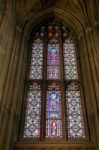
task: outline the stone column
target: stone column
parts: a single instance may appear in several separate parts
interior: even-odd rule
[[[11,101],[12,97],[12,94],[14,83],[16,73],[17,63],[19,55],[19,46],[18,41],[20,44],[20,32],[17,28],[16,31],[16,32],[14,44],[10,59],[9,68],[7,74],[6,82],[4,90],[3,98],[2,102],[2,106],[1,107],[3,111],[2,112],[0,118],[2,122],[1,128],[0,141],[1,148],[5,147],[4,146],[5,138],[7,136],[6,133],[7,135],[7,130],[9,122],[9,116],[11,115],[12,118],[13,110],[12,111],[11,106],[13,102]]]
[[[96,93],[98,78],[97,79],[96,65],[97,57],[95,61],[95,54],[92,53],[96,53],[93,51],[95,51],[93,46],[92,45],[92,38],[90,34],[91,31],[89,27],[87,27],[84,31],[84,33],[78,38],[78,42],[80,51],[80,58],[82,77],[83,81],[84,93],[85,106],[86,106],[88,122],[88,126],[87,130],[89,127],[89,140],[97,145],[98,145],[98,139],[99,133],[98,129],[99,123],[97,120],[98,120],[97,103]]]
[[[4,0],[0,0],[0,24],[1,24],[3,17],[3,16],[5,9],[5,1]]]
[[[93,35],[93,31],[92,27],[88,27],[86,30],[86,35],[85,33],[86,37],[87,49],[87,53],[89,57],[90,73],[91,78],[90,83],[91,83],[90,88],[90,94],[93,98],[91,99],[93,99],[92,104],[94,110],[94,114],[92,116],[93,120],[92,118],[93,121],[91,123],[93,122],[95,130],[96,139],[98,146],[99,149],[99,139],[98,141],[99,133],[99,64],[98,57],[97,48],[99,49],[98,45],[96,46],[95,47],[96,43],[95,45],[96,42],[95,42],[98,37],[94,37]]]
[[[86,110],[85,116],[87,117],[85,117],[88,121],[90,127],[90,115],[93,114],[94,109],[93,111],[92,100],[92,98],[90,94],[90,76],[89,61],[88,56],[86,52],[87,51],[86,48],[87,50],[85,39],[84,33],[79,37],[78,38],[78,46],[80,58],[81,70],[82,84],[83,90],[84,100],[85,110],[86,108],[85,112]],[[86,133],[87,131],[86,136],[88,136],[90,141],[91,139],[92,141],[93,135],[92,133],[89,137],[89,132],[92,132],[89,130],[88,132],[88,125],[86,121],[85,126],[86,131],[85,131]],[[92,128],[91,130],[93,130]]]
[[[95,83],[95,89],[97,101],[98,113],[99,111],[99,23],[97,22],[95,22],[93,26],[92,31],[90,34],[90,39],[92,46],[92,51],[94,58],[95,64],[96,78],[97,81]]]
[[[9,68],[9,65],[12,53],[13,46],[15,34],[15,20],[14,18],[16,17],[13,17],[14,14],[13,13],[12,11],[12,13],[13,15],[12,15],[11,14],[11,9],[12,10],[10,6],[10,8],[6,6],[6,9],[4,14],[5,14],[3,18],[2,23],[0,27],[0,105],[1,111],[3,111],[5,106],[2,104],[4,104],[3,99],[3,97],[5,89],[6,82]],[[10,0],[6,1],[10,3],[8,4],[12,4],[8,1]],[[2,122],[1,120],[0,123]],[[12,16],[11,18],[10,16]]]
[[[6,138],[5,150],[6,150],[6,145],[7,145],[9,150],[11,149],[9,148],[14,149],[15,143],[16,142],[18,141],[19,133],[19,128],[21,115],[22,107],[23,100],[24,90],[26,68],[28,55],[29,50],[28,43],[28,39],[26,35],[24,35],[22,39],[21,47],[20,50],[20,54],[17,67],[17,71],[15,79],[14,89],[13,90],[12,101],[14,101],[12,105],[12,107],[13,111],[14,109],[15,115],[11,121],[10,120],[9,126],[9,130],[12,123],[13,124],[13,128],[11,129],[11,133],[8,129],[8,137],[12,137],[8,139],[11,139],[9,140]],[[9,146],[10,144],[11,146],[11,147]],[[12,139],[12,144],[11,142]]]

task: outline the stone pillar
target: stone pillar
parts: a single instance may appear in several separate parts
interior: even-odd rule
[[[11,90],[12,95],[10,99],[11,99],[10,114],[12,115],[9,115],[9,120],[8,118],[9,122],[8,125],[7,130],[5,141],[4,150],[10,150],[11,146],[11,142],[13,143],[14,138],[13,133],[14,125],[16,126],[18,124],[13,124],[15,123],[15,118],[17,114],[16,115],[17,111],[18,99],[19,86],[21,81],[20,82],[22,67],[23,64],[24,66],[23,62],[25,51],[25,46],[24,48],[25,42],[24,38],[22,35],[23,39],[22,42],[19,37],[17,40],[18,40],[18,43],[20,43],[20,40],[22,43],[20,44],[23,44],[22,47],[18,47],[17,45],[16,50],[20,51],[19,52],[19,54],[17,56],[17,64],[16,62],[14,67],[16,68],[15,72],[14,81],[12,91]]]
[[[99,149],[99,139],[98,141],[99,133],[99,64],[98,55],[99,53],[97,53],[97,49],[99,49],[99,48],[98,44],[96,47],[95,44],[96,46],[96,42],[95,42],[98,37],[93,36],[93,31],[92,27],[88,27],[90,28],[87,28],[86,32],[85,36],[86,34],[87,53],[89,58],[90,72],[91,79],[90,82],[91,83],[90,86],[90,94],[93,98],[92,99],[92,104],[94,111],[93,116],[92,114],[92,119],[91,124],[93,121],[93,123],[95,130],[96,139],[98,146]]]
[[[0,108],[3,109],[4,109],[3,103],[4,104],[3,100],[3,96],[4,94],[6,81],[9,68],[9,65],[11,57],[13,46],[14,39],[15,33],[15,20],[13,16],[13,14],[14,16],[13,11],[11,15],[11,10],[12,10],[10,6],[10,9],[8,6],[5,11],[5,14],[3,18],[2,23],[0,27]],[[9,3],[9,0],[8,1]]]
[[[82,35],[78,39],[78,43],[80,51],[80,56],[81,70],[83,82],[84,91],[85,99],[84,97],[85,102],[85,106],[87,111],[88,124],[89,132],[89,140],[97,145],[96,147],[98,147],[99,145],[98,141],[99,131],[98,127],[99,125],[97,106],[98,90],[98,83],[97,72],[98,70],[97,66],[98,60],[95,53],[96,53],[95,47],[93,45],[94,43],[92,34],[90,28],[87,27]],[[97,97],[96,95],[97,92]]]
[[[15,80],[14,88],[13,90],[12,101],[14,101],[12,105],[12,107],[15,113],[15,116],[14,116],[12,121],[13,121],[13,131],[12,129],[10,133],[8,129],[8,137],[11,136],[10,141],[8,142],[7,138],[6,137],[7,142],[5,145],[5,150],[6,150],[6,145],[9,147],[8,149],[10,150],[10,148],[9,146],[11,143],[11,149],[14,149],[15,143],[16,142],[17,142],[19,135],[19,129],[21,114],[22,108],[23,98],[24,92],[25,76],[27,61],[29,49],[28,44],[28,39],[26,35],[24,35],[22,39],[21,47],[20,50],[20,54],[18,62],[16,75]],[[10,129],[10,124],[12,124],[12,122],[11,123],[10,121],[9,127]],[[12,139],[12,144],[11,142]],[[10,142],[10,144],[9,143]]]
[[[84,98],[84,103],[86,111],[85,118],[87,118],[88,122],[89,123],[87,125],[87,121],[85,125],[86,129],[87,134],[86,132],[86,134],[89,138],[90,142],[93,138],[93,135],[95,134],[90,134],[90,137],[89,135],[90,131],[91,133],[90,128],[88,132],[88,125],[89,124],[90,127],[90,117],[94,110],[93,109],[92,102],[92,98],[90,94],[90,76],[89,61],[88,56],[86,52],[87,52],[86,48],[87,50],[86,43],[84,34],[83,32],[83,36],[82,34],[78,39],[78,46],[80,58],[81,70],[82,83]],[[92,128],[91,130],[93,130]]]
[[[97,102],[98,110],[99,113],[99,23],[97,22],[95,22],[93,27],[92,30],[90,39],[91,41],[92,47],[92,51],[94,56],[95,64],[96,78],[97,81],[95,83],[96,86],[95,89]]]
[[[10,59],[9,68],[7,74],[6,84],[5,85],[3,97],[2,106],[1,106],[3,109],[2,113],[0,117],[2,121],[1,131],[0,138],[1,148],[3,148],[4,147],[5,137],[7,137],[7,131],[6,131],[8,127],[9,121],[9,116],[13,117],[13,108],[11,108],[11,106],[13,102],[11,101],[12,99],[12,94],[14,83],[16,73],[17,63],[19,55],[19,44],[17,43],[20,43],[20,34],[19,36],[20,32],[17,28],[16,32],[14,44]]]
[[[2,21],[5,8],[5,1],[4,0],[0,0],[0,25]]]

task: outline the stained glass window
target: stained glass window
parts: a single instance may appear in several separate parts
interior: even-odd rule
[[[26,138],[36,139],[40,140],[40,136],[44,139],[50,140],[54,138],[54,140],[61,139],[68,136],[68,139],[72,138],[73,139],[85,138],[85,133],[83,113],[82,106],[82,98],[80,93],[80,89],[78,85],[79,81],[79,74],[78,69],[79,63],[78,65],[77,48],[75,42],[75,37],[73,32],[58,21],[54,21],[50,22],[46,22],[33,33],[31,50],[31,54],[29,58],[29,65],[28,74],[26,80],[26,88],[29,87],[27,90],[27,97],[25,97],[26,102],[25,107],[26,107],[24,120],[25,120],[24,126],[23,137]],[[64,134],[62,131],[65,129]],[[65,103],[65,106],[61,105]],[[44,129],[42,129],[45,128],[45,132]]]
[[[66,80],[77,79],[78,79],[78,75],[77,62],[76,56],[75,45],[74,40],[69,38],[70,39],[65,39],[63,45],[64,59],[64,64],[65,78]]]
[[[53,83],[53,84],[49,86],[49,88],[47,92],[47,98],[46,113],[46,137],[49,138],[53,138],[62,137],[62,122],[61,117],[62,119],[61,108],[61,93],[58,85],[57,87],[56,84]]]
[[[66,95],[66,100],[67,116],[67,122],[68,134],[68,138],[79,138],[83,137],[84,139],[85,135],[84,126],[84,122],[82,113],[82,109],[81,98],[79,87],[76,83],[72,83],[67,86]]]
[[[36,137],[40,137],[40,128],[41,112],[41,89],[40,85],[39,85],[36,83],[32,84],[34,85],[30,85],[27,95],[27,100],[26,113],[25,120],[24,133],[24,137],[29,137],[27,138]]]
[[[59,47],[59,29],[60,29],[58,25],[53,23],[54,24],[50,24],[48,27],[48,38],[49,36],[48,45],[48,56],[47,60],[48,58],[47,75],[48,77],[46,78],[51,79],[55,79],[53,80],[58,79],[60,79],[60,62]]]
[[[39,38],[38,38],[34,40],[32,47],[31,62],[30,68],[29,79],[42,79],[43,75],[42,72],[43,74],[43,56],[44,46],[43,41]]]
[[[52,43],[48,44],[48,68],[47,72],[48,76],[48,79],[59,79],[60,77],[60,68],[59,64],[60,66],[59,53],[59,44],[55,43],[55,40],[53,40]]]

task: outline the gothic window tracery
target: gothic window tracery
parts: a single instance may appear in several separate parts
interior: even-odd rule
[[[68,139],[73,138],[71,139],[85,138],[85,131],[83,113],[82,104],[82,100],[80,92],[79,75],[79,71],[78,73],[79,66],[77,58],[77,50],[75,42],[75,37],[73,32],[66,27],[60,23],[56,21],[52,21],[47,23],[39,28],[37,32],[34,33],[32,43],[32,50],[30,60],[30,65],[29,65],[27,81],[29,85],[26,96],[26,105],[24,121],[23,138],[34,139],[40,139],[41,136],[43,136],[43,139],[61,139],[64,137],[68,137]],[[43,134],[43,127],[45,127],[45,131]],[[65,133],[62,132],[64,127]],[[65,113],[65,117],[63,117]]]

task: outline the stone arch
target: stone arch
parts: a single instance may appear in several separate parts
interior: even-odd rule
[[[47,20],[45,19],[53,17],[58,19],[62,21],[75,32],[78,37],[82,35],[83,34],[83,30],[84,26],[85,26],[83,21],[78,19],[75,15],[71,14],[69,14],[71,13],[62,9],[60,9],[56,7],[52,7],[52,8],[47,9],[41,12],[38,12],[34,17],[34,14],[30,15],[29,14],[26,16],[26,20],[27,20],[28,16],[30,16],[28,20],[29,21],[26,21],[25,21],[23,26],[24,30],[24,33],[28,36],[30,35],[33,28],[35,26],[44,20]]]
[[[86,26],[83,21],[81,21],[75,17],[75,15],[70,14],[70,13],[58,8],[53,7],[51,8],[50,8],[41,12],[38,12],[35,16],[34,18],[34,15],[30,15],[28,13],[27,18],[28,16],[29,15],[30,17],[27,22],[26,20],[23,26],[23,37],[25,37],[26,43],[24,41],[24,45],[23,44],[22,49],[23,51],[23,47],[25,44],[26,46],[25,50],[27,48],[28,49],[29,48],[30,38],[31,33],[35,27],[37,25],[44,20],[46,20],[48,18],[53,17],[58,19],[62,21],[75,32],[76,35],[78,40],[78,45],[83,45],[83,43],[85,47],[85,51],[87,49],[86,44],[86,42],[84,38],[84,27]],[[80,46],[79,48],[81,50],[79,51],[83,51],[83,52],[80,52],[81,62],[83,61],[83,58],[85,54],[84,54],[84,48]],[[84,63],[81,63],[82,69],[82,73],[85,70],[86,70],[82,75],[86,76],[87,67],[89,66],[85,66],[85,68],[84,67]],[[87,98],[90,99],[90,97],[89,86],[88,89],[87,89],[89,93],[85,93],[86,96],[87,94]],[[87,81],[88,79],[85,76],[82,82],[88,82]],[[22,106],[22,95],[20,100],[20,97],[19,100],[19,104],[20,102]],[[23,78],[24,77],[25,69],[24,70],[21,78]],[[26,63],[24,59],[23,63],[26,67]],[[83,83],[84,87],[84,90],[86,90],[85,84]],[[24,80],[20,81],[23,82],[22,84],[24,85]],[[88,107],[90,107],[86,109],[90,109],[91,106],[86,106]],[[27,52],[25,53],[25,57],[27,56]],[[21,110],[21,106],[19,111],[20,112]],[[27,51],[29,50],[26,50],[26,52]],[[90,143],[89,145],[91,146]],[[82,40],[83,38],[83,42]],[[22,92],[22,89],[21,90]]]

